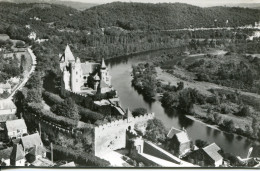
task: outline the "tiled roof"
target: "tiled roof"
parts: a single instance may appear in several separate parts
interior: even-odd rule
[[[6,99],[4,100],[0,100],[0,110],[17,109],[16,108],[16,107],[14,103],[13,104],[12,100]]]
[[[11,132],[23,129],[27,129],[27,127],[24,120],[22,119],[18,119],[16,120],[12,120],[6,121],[6,127],[8,132]]]
[[[221,148],[214,143],[211,144],[201,149],[207,154],[207,155],[215,161],[219,161],[220,160],[224,158],[217,152],[220,150],[220,149]]]
[[[22,144],[23,146],[26,150],[31,148],[35,146],[35,145],[38,146],[43,146],[42,140],[41,139],[38,133],[33,133],[35,134],[28,135],[21,138]]]
[[[24,155],[23,148],[20,144],[15,144],[11,153],[10,160],[18,161],[19,160],[24,159]]]
[[[170,131],[168,132],[167,137],[171,139],[175,134],[181,132],[181,130],[177,129],[173,127],[172,127]]]
[[[180,132],[176,134],[175,134],[177,138],[180,143],[185,143],[190,141],[187,133],[188,132],[182,131]]]
[[[100,80],[100,76],[99,78],[98,74],[95,74],[94,78],[93,76],[94,80],[99,81]]]
[[[1,150],[0,151],[0,161],[2,158],[6,160],[9,159],[10,159],[11,154],[13,149],[13,147],[11,147]]]

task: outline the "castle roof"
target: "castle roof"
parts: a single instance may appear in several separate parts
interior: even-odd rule
[[[35,133],[35,134],[28,135],[21,138],[22,144],[25,149],[29,149],[35,146],[35,145],[38,146],[42,146],[43,144],[41,139],[39,135],[39,133]]]
[[[64,54],[61,56],[60,61],[68,62],[71,61],[75,61],[74,55],[72,53],[68,44],[65,49]]]
[[[17,161],[19,160],[24,159],[24,154],[22,146],[19,144],[15,144],[11,153],[10,160]]]
[[[16,131],[20,129],[27,129],[27,127],[24,120],[22,119],[16,119],[18,120],[14,120],[6,121],[6,127],[8,132],[11,132]]]
[[[219,161],[220,160],[224,158],[217,152],[220,150],[220,149],[221,148],[214,143],[211,144],[203,148],[202,149],[209,157],[215,161]]]
[[[6,99],[4,100],[0,100],[0,110],[17,109],[16,108],[16,107],[12,100]]]
[[[126,113],[127,118],[133,117],[132,113],[129,108],[127,108]]]
[[[84,62],[86,63],[81,63],[82,74],[85,75],[87,75],[94,72],[98,65],[101,65],[97,63]]]
[[[105,63],[104,58],[102,58],[101,68],[103,69],[106,68],[106,64]]]

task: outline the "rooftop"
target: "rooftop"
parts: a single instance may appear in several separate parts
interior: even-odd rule
[[[31,148],[35,146],[43,146],[42,140],[41,139],[39,135],[39,133],[33,133],[35,134],[28,135],[21,138],[22,144],[23,146],[26,150]]]
[[[18,161],[19,160],[24,159],[25,156],[24,155],[23,147],[19,144],[15,144],[11,153],[10,160]]]
[[[219,161],[220,160],[224,158],[217,152],[220,150],[220,149],[221,148],[214,143],[211,144],[201,149],[205,152],[205,153],[215,161]]]
[[[13,149],[13,147],[11,147],[1,150],[0,151],[0,160],[3,159],[8,160],[6,159],[10,159],[11,153]]]
[[[12,100],[8,99],[4,99],[6,100],[0,100],[0,110],[17,109],[16,108],[16,107]]]
[[[172,127],[169,132],[168,131],[167,137],[171,139],[174,135],[182,131],[178,129],[177,129],[173,127]]]
[[[176,134],[175,134],[177,138],[180,143],[185,143],[190,141],[187,133],[188,132],[182,131],[180,132]]]
[[[8,132],[11,132],[23,129],[27,129],[27,127],[24,120],[22,119],[18,119],[16,120],[10,120],[6,121],[6,127]]]

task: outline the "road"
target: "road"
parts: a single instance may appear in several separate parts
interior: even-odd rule
[[[20,84],[18,84],[20,85],[16,87],[7,99],[9,99],[9,100],[13,98],[14,94],[24,86],[29,79],[32,74],[35,70],[37,62],[36,59],[36,57],[33,52],[30,48],[31,47],[27,48],[27,50],[30,55],[32,59],[32,64],[31,69]]]

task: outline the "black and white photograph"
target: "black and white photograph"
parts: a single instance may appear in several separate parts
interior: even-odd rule
[[[58,168],[65,169],[89,168],[152,169],[160,168],[179,169],[260,169],[260,0],[0,0],[0,170],[21,168],[26,169]]]

